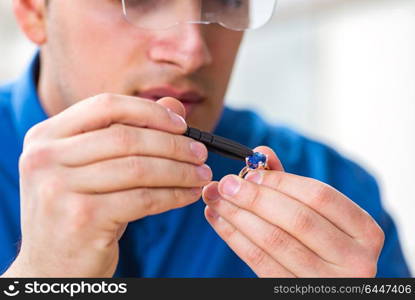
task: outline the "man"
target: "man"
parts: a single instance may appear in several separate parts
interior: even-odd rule
[[[74,0],[70,1],[14,0],[14,8],[18,23],[28,38],[40,47],[40,52],[20,81],[0,88],[2,154],[1,158],[0,263],[5,276],[59,276],[222,277],[336,277],[409,276],[393,221],[381,206],[377,185],[372,176],[328,147],[308,139],[288,129],[268,125],[254,113],[223,108],[223,100],[244,29],[264,24],[271,14],[275,1],[198,1]],[[234,175],[243,167],[240,162],[209,154],[205,146],[183,136],[187,125],[222,135],[248,145],[269,156],[270,170],[251,171],[244,180]]]

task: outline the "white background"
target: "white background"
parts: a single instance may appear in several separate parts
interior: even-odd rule
[[[227,99],[232,106],[255,108],[272,123],[285,123],[306,134],[328,143],[361,164],[376,176],[380,184],[385,206],[393,216],[398,226],[403,248],[411,269],[415,272],[415,199],[413,195],[415,159],[415,0],[280,0],[275,16],[269,25],[262,29],[248,33],[241,51]],[[18,31],[11,12],[11,1],[1,0],[0,7],[0,80],[12,78],[20,73],[32,54],[33,48]]]

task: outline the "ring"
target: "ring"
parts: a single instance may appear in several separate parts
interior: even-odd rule
[[[268,162],[268,156],[265,154],[259,152],[255,152],[252,156],[246,157],[245,162],[246,160],[246,165],[239,173],[239,177],[243,178],[247,175],[249,171],[257,169],[263,169],[267,170],[269,169]]]

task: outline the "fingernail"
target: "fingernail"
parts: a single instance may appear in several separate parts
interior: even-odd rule
[[[222,193],[226,194],[224,195],[232,196],[236,195],[240,189],[241,184],[240,180],[237,179],[233,176],[229,176],[225,178],[222,183]]]
[[[206,202],[210,202],[211,203],[216,201],[220,199],[220,194],[218,191],[218,186],[216,185],[211,185],[207,187],[205,192],[204,195]]]
[[[204,164],[204,165],[196,167],[196,169],[200,179],[204,181],[210,180],[212,175],[212,173],[210,167],[208,165]]]
[[[197,142],[191,142],[190,147],[191,150],[196,157],[200,160],[204,160],[207,156],[207,150],[205,146],[201,143]]]
[[[208,207],[209,209],[207,211],[208,216],[212,218],[213,219],[217,219],[219,218],[219,214],[214,210],[210,207]]]
[[[167,110],[168,111],[171,118],[174,123],[175,124],[179,126],[187,126],[187,124],[183,117],[182,117],[169,109],[168,107]]]
[[[263,176],[262,172],[254,171],[253,173],[252,171],[248,173],[245,178],[248,181],[253,182],[259,184],[262,182]]]

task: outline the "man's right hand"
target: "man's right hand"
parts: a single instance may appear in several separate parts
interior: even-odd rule
[[[204,145],[182,135],[186,130],[186,123],[174,111],[183,114],[184,109],[180,102],[171,98],[154,101],[131,97],[105,94],[79,102],[57,115],[33,127],[25,137],[24,148],[19,164],[20,182],[22,244],[18,256],[4,276],[16,277],[109,277],[114,274],[119,258],[118,242],[128,222],[190,204],[198,200],[201,195],[201,188],[212,180],[212,172],[204,163],[207,158],[207,150]]]

